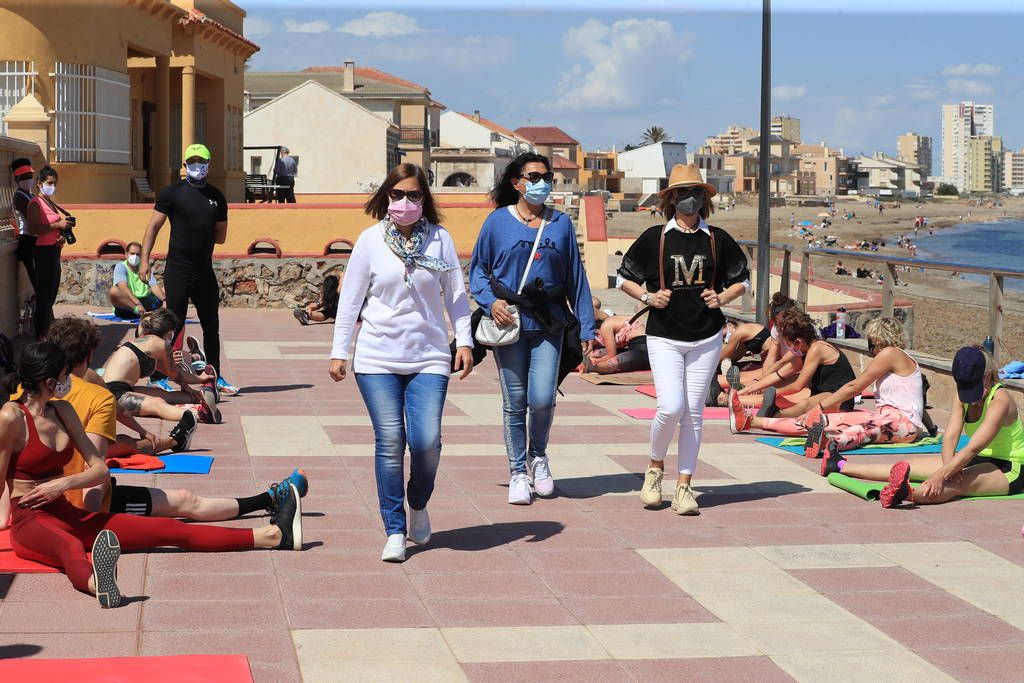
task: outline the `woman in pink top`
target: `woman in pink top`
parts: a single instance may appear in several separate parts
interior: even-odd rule
[[[37,182],[37,193],[29,203],[26,218],[28,232],[37,236],[34,253],[36,276],[36,305],[34,313],[35,330],[37,339],[42,339],[53,320],[53,307],[58,293],[61,276],[60,255],[64,240],[61,231],[68,227],[67,221],[58,211],[52,199],[57,187],[58,174],[52,167],[46,166],[39,172]]]
[[[782,419],[772,420],[771,431],[792,436],[807,434],[805,457],[820,458],[828,451],[848,451],[873,443],[912,443],[925,434],[923,377],[917,362],[906,353],[907,341],[900,322],[892,318],[876,318],[865,324],[864,335],[873,359],[863,373],[833,393],[801,418],[788,420]],[[873,381],[876,385],[875,411],[827,412],[844,402],[862,393]]]

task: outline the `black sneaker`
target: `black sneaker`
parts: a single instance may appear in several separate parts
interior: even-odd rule
[[[724,392],[717,378],[718,377],[713,377],[709,386],[708,394],[706,398],[705,405],[707,407],[719,407],[719,398]]]
[[[305,326],[309,324],[309,320],[308,315],[304,309],[298,308],[293,308],[293,315],[301,325]]]
[[[195,415],[188,409],[177,424],[171,431],[169,436],[175,441],[175,451],[180,452],[189,450],[192,437],[196,430],[198,422]]]
[[[831,473],[840,473],[839,464],[843,459],[834,440],[828,439],[825,454],[822,459],[820,470],[821,477],[828,477]]]
[[[774,417],[778,411],[776,404],[777,391],[776,387],[769,387],[762,393],[762,404],[757,413],[759,417]]]
[[[271,524],[278,526],[281,531],[282,537],[278,549],[301,550],[303,545],[301,518],[301,502],[299,494],[294,484],[288,482],[287,486],[277,486],[274,491],[275,499],[274,503],[275,511],[271,518]]]
[[[117,578],[117,570],[116,566],[120,555],[120,545],[115,533],[105,528],[97,535],[92,548],[92,559],[93,573],[97,600],[102,608],[117,608],[123,599],[116,582]]]
[[[741,390],[743,387],[740,380],[740,370],[738,366],[732,363],[725,372],[726,379],[731,388],[737,391]]]

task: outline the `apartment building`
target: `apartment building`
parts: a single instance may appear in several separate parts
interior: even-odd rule
[[[977,136],[995,136],[994,115],[994,106],[977,104],[971,101],[966,101],[956,104],[942,104],[942,167],[941,172],[944,180],[954,185],[961,191],[968,191],[968,162],[970,139]]]
[[[922,178],[926,178],[932,174],[932,138],[928,136],[923,136],[913,132],[908,132],[897,138],[898,159],[918,167]]]
[[[989,193],[998,192],[1003,188],[1002,173],[1004,152],[1002,138],[994,136],[985,135],[969,138],[966,159],[966,176],[965,191],[972,193]]]
[[[800,119],[798,118],[786,115],[772,117],[770,123],[770,135],[782,137],[793,142],[798,143],[802,140],[801,135]]]
[[[1004,152],[1002,175],[1002,189],[1016,194],[1024,191],[1024,148],[1020,152],[1008,151]]]

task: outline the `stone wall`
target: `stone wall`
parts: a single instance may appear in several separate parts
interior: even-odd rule
[[[269,308],[289,308],[307,303],[318,297],[324,277],[332,273],[342,277],[348,262],[347,258],[247,258],[218,260],[213,263],[220,289],[221,304],[228,307]],[[62,262],[62,280],[57,303],[109,307],[108,291],[112,284],[112,272],[117,260],[97,259],[70,259]],[[162,279],[164,262],[160,261],[155,266],[158,280]],[[460,264],[465,274],[468,270],[468,259]]]

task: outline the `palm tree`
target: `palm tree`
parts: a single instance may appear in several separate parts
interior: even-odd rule
[[[664,128],[657,126],[652,126],[643,131],[641,138],[641,142],[644,144],[652,144],[665,141],[669,139],[669,137]]]

